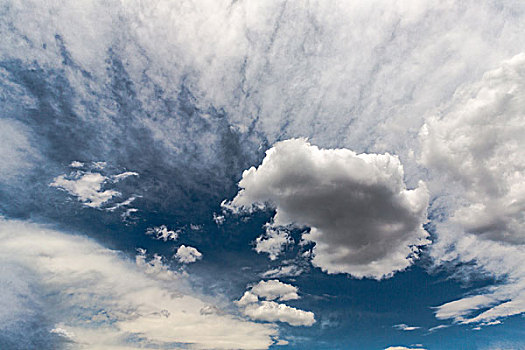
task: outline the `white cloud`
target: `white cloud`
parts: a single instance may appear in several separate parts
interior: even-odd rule
[[[293,326],[310,326],[316,323],[314,313],[291,307],[287,305],[273,301],[274,300],[284,301],[299,299],[298,291],[297,287],[275,280],[261,281],[247,290],[240,299],[234,302],[241,310],[243,314],[254,320],[273,322],[278,321],[287,323]],[[259,298],[265,299],[260,302]]]
[[[31,168],[34,161],[39,158],[37,150],[31,145],[30,138],[30,134],[26,127],[21,123],[17,121],[5,118],[0,118],[0,181],[4,182],[8,180],[12,180],[16,175]]]
[[[284,227],[275,226],[269,223],[265,225],[266,233],[256,238],[255,245],[255,251],[258,253],[267,253],[271,261],[272,260],[276,260],[283,250],[286,245],[293,244],[293,239],[289,235],[288,230]]]
[[[84,163],[79,161],[72,161],[69,166],[73,168],[80,168],[84,166]]]
[[[189,246],[181,245],[174,256],[180,262],[185,264],[197,262],[195,261],[202,259],[202,253],[197,250],[196,248]]]
[[[523,228],[525,224],[525,153],[525,90],[525,52],[505,62],[498,68],[485,73],[481,81],[458,89],[452,102],[445,108],[442,116],[430,118],[424,126],[421,133],[423,149],[421,162],[433,170],[446,175],[464,189],[459,206],[453,213],[452,221],[458,224],[467,232],[476,234],[486,238],[513,243],[525,243]]]
[[[142,249],[135,262],[127,259],[118,252],[107,249],[87,238],[62,233],[33,224],[8,221],[1,221],[0,226],[0,260],[7,269],[1,269],[0,276],[2,293],[0,313],[0,323],[4,326],[27,322],[44,319],[39,317],[39,312],[45,313],[45,319],[54,324],[46,331],[69,338],[71,348],[110,349],[136,349],[154,345],[161,348],[177,342],[197,349],[258,349],[267,348],[273,343],[277,333],[274,325],[263,325],[251,322],[226,314],[200,312],[214,303],[213,299],[199,295],[189,287],[186,276],[169,270],[162,262],[162,257],[156,256],[150,261]],[[15,334],[12,336],[24,338],[27,334]],[[23,327],[11,327],[21,333]],[[46,324],[40,323],[41,327],[45,330]],[[9,271],[20,271],[16,275]]]
[[[246,306],[253,303],[257,303],[259,300],[258,296],[254,294],[249,291],[246,291],[240,299],[234,302],[237,306],[242,307]]]
[[[487,274],[502,279],[502,283],[440,306],[436,310],[436,316],[440,319],[451,319],[460,323],[484,323],[525,312],[525,268],[521,262],[525,260],[524,246],[525,202],[525,98],[525,54],[520,54],[502,63],[499,68],[486,72],[480,81],[465,85],[458,90],[451,102],[443,107],[440,115],[429,118],[420,134],[423,149],[420,161],[431,170],[433,178],[431,185],[442,197],[436,202],[449,213],[451,218],[436,222],[437,240],[430,251],[437,264],[467,262],[483,270]]]
[[[271,301],[261,301],[260,303],[248,304],[242,312],[253,320],[272,322],[280,321],[278,322],[285,322],[293,326],[312,326],[315,322],[314,314],[311,312],[298,309],[282,304]]]
[[[223,215],[218,215],[217,213],[213,213],[213,219],[216,224],[220,226],[221,225],[225,222],[225,216]]]
[[[263,280],[251,287],[251,292],[256,295],[267,300],[273,300],[277,299],[280,301],[294,300],[299,299],[298,293],[298,288],[292,285],[281,282],[277,280],[271,280],[265,281]]]
[[[437,325],[437,326],[429,328],[429,332],[433,332],[438,330],[443,329],[450,327],[450,325]]]
[[[49,185],[55,187],[62,189],[75,196],[86,206],[94,208],[99,208],[114,197],[120,195],[120,192],[108,189],[104,191],[102,188],[103,184],[108,181],[107,177],[99,173],[83,172],[75,172],[68,175],[60,175]]]
[[[421,328],[422,327],[413,326],[409,326],[405,324],[396,324],[398,325],[394,325],[393,328],[404,331],[411,331],[416,330]]]
[[[426,349],[418,347],[418,348],[409,347],[401,346],[391,346],[387,348],[384,349],[387,350],[426,350]]]
[[[284,266],[280,266],[276,268],[265,271],[262,275],[262,277],[271,278],[277,278],[281,277],[294,276],[292,277],[299,276],[302,272],[303,274],[303,270],[302,268],[295,265],[286,265]]]
[[[348,273],[357,277],[372,277],[378,279],[388,276],[411,265],[418,252],[417,247],[429,243],[422,225],[426,220],[426,209],[428,201],[427,189],[422,182],[415,190],[408,190],[403,182],[403,168],[397,157],[387,154],[358,154],[346,149],[320,149],[303,139],[293,139],[277,143],[268,151],[261,165],[245,171],[239,185],[241,189],[232,202],[224,205],[234,210],[252,210],[269,205],[277,210],[272,225],[311,227],[311,232],[302,237],[316,243],[312,263],[329,273]]]
[[[120,174],[114,175],[113,174],[112,178],[114,182],[118,182],[131,176],[138,176],[140,175],[136,172],[131,172],[127,171],[129,172],[124,172]]]
[[[148,228],[146,231],[146,235],[150,235],[154,236],[154,238],[158,240],[162,240],[165,242],[169,240],[176,241],[178,238],[180,231],[169,230],[166,225],[160,225],[162,226]]]
[[[65,174],[57,176],[50,185],[51,186],[64,190],[70,194],[76,196],[85,206],[93,208],[100,208],[114,197],[122,195],[121,193],[112,189],[104,189],[105,184],[118,182],[130,176],[138,176],[137,172],[126,172],[111,176],[105,176],[98,172],[76,170],[67,175]],[[130,204],[135,198],[131,198],[114,207],[108,208],[108,210],[114,210],[121,206]]]

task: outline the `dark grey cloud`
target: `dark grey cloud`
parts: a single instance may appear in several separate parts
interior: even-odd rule
[[[232,202],[224,205],[234,210],[251,210],[269,205],[277,210],[272,225],[292,225],[311,228],[309,233],[303,234],[303,239],[315,242],[312,263],[329,273],[348,273],[357,277],[370,277],[381,279],[409,266],[418,255],[417,247],[429,243],[428,236],[422,226],[426,221],[426,210],[428,202],[428,191],[422,182],[417,189],[408,190],[403,181],[403,169],[397,157],[389,155],[358,154],[346,149],[320,149],[303,139],[292,139],[275,144],[267,153],[261,165],[245,171],[239,184],[240,190]]]

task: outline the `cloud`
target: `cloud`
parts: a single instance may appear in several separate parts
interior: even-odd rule
[[[315,322],[314,314],[311,312],[298,309],[282,304],[271,301],[261,301],[260,303],[248,304],[242,312],[253,320],[272,322],[280,321],[278,322],[285,322],[293,326],[312,326]]]
[[[80,168],[84,166],[84,163],[79,161],[72,161],[69,166],[73,168]]]
[[[70,194],[77,197],[85,206],[93,208],[100,208],[114,197],[122,195],[117,190],[103,188],[106,184],[118,182],[130,176],[138,176],[139,174],[135,172],[126,172],[110,176],[106,176],[98,172],[76,170],[67,175],[65,174],[55,177],[50,186],[64,190]],[[136,198],[130,199],[107,209],[111,211],[129,204]],[[76,167],[75,161],[69,166]]]
[[[49,337],[69,338],[71,348],[110,349],[131,349],[149,347],[170,347],[187,346],[198,349],[256,349],[269,348],[277,334],[275,326],[253,323],[225,313],[201,313],[203,309],[213,304],[213,298],[202,296],[192,290],[185,275],[176,273],[168,269],[159,255],[149,259],[144,250],[140,251],[134,263],[115,251],[107,249],[84,237],[62,233],[34,224],[2,220],[0,224],[0,260],[5,268],[0,271],[2,295],[0,313],[0,323],[4,340],[15,341],[25,348],[34,346],[35,334],[45,334]],[[30,331],[24,324],[31,324],[38,329]],[[26,341],[33,342],[24,347]]]
[[[6,118],[0,118],[0,181],[5,182],[9,180],[13,180],[18,173],[30,170],[35,161],[40,158],[37,150],[31,145],[30,138],[30,132],[28,128],[18,121]]]
[[[459,225],[467,232],[498,241],[524,244],[523,227],[525,223],[525,148],[525,52],[502,63],[500,67],[485,73],[479,82],[465,86],[457,90],[453,100],[444,110],[443,115],[430,118],[423,127],[421,133],[423,149],[421,159],[422,163],[433,170],[445,175],[465,190],[461,192],[461,201],[452,214],[451,220]]]
[[[445,218],[434,222],[438,239],[432,246],[430,251],[437,264],[455,264],[463,261],[482,270],[486,274],[502,280],[499,284],[473,293],[463,298],[446,303],[436,308],[436,317],[440,319],[451,319],[460,323],[485,323],[525,312],[525,268],[521,262],[525,260],[523,228],[525,224],[525,148],[525,54],[520,54],[501,63],[499,67],[485,73],[481,80],[463,86],[457,90],[453,98],[437,116],[430,117],[420,132],[422,147],[421,162],[430,169],[433,178],[431,185],[440,197],[436,201],[440,207],[433,210],[446,212]],[[466,268],[459,266],[460,271]]]
[[[280,266],[276,268],[265,271],[262,275],[262,277],[269,278],[275,278],[291,276],[293,277],[298,276],[304,271],[302,268],[295,265],[287,265],[283,266]]]
[[[387,350],[426,350],[426,349],[418,347],[418,348],[407,347],[401,346],[391,346],[387,348],[384,349]]]
[[[284,227],[275,226],[268,223],[265,225],[266,229],[266,233],[256,238],[255,245],[255,251],[258,253],[267,253],[271,261],[272,260],[276,260],[283,250],[286,245],[293,244],[293,240],[290,236],[288,230]]]
[[[416,330],[421,328],[422,327],[413,326],[409,326],[405,324],[396,324],[398,325],[394,325],[393,328],[404,331],[411,331]]]
[[[75,196],[86,206],[94,208],[99,208],[114,197],[120,195],[120,192],[113,190],[103,190],[102,186],[108,179],[108,178],[99,173],[83,172],[76,172],[69,175],[60,175],[54,179],[50,186],[62,189]]]
[[[299,299],[298,291],[297,287],[275,280],[261,281],[247,290],[241,298],[234,303],[241,309],[243,314],[254,320],[273,322],[277,321],[281,322],[285,322],[293,326],[310,326],[316,323],[314,313],[298,309],[284,304],[278,303],[272,300],[286,301]],[[260,302],[259,297],[265,299]]]
[[[438,330],[443,329],[450,327],[450,325],[437,325],[437,326],[429,328],[428,332],[433,332]]]
[[[272,225],[307,227],[312,229],[302,238],[316,243],[312,263],[329,273],[348,273],[356,277],[372,277],[378,279],[391,276],[395,272],[410,266],[418,253],[417,246],[428,244],[428,235],[421,225],[426,222],[426,209],[428,202],[428,191],[422,182],[415,190],[408,190],[403,182],[403,168],[397,157],[387,154],[358,154],[346,149],[320,149],[303,139],[293,139],[277,143],[268,151],[261,165],[245,171],[239,184],[240,190],[235,198],[224,206],[237,210],[251,211],[269,205],[277,210]]]
[[[166,225],[160,225],[162,226],[152,227],[147,229],[146,231],[146,235],[150,235],[155,237],[154,238],[158,240],[162,240],[165,242],[169,240],[176,241],[178,238],[180,231],[180,230],[175,231],[173,230],[169,230]]]
[[[257,284],[251,287],[251,292],[254,294],[267,300],[273,300],[277,299],[280,301],[294,300],[299,299],[298,293],[298,288],[289,284],[284,283],[277,280],[270,280],[266,281],[262,280]]]
[[[474,263],[487,274],[504,279],[501,283],[481,290],[474,294],[444,304],[436,308],[436,318],[441,319],[452,319],[456,322],[466,324],[491,322],[501,318],[520,314],[525,312],[525,269],[522,262],[525,261],[525,253],[522,245],[512,245],[481,239],[475,235],[467,235],[461,236],[458,232],[443,226],[443,234],[452,234],[456,232],[459,238],[455,240],[453,253],[455,257],[461,261]],[[440,263],[448,263],[442,259]]]
[[[225,221],[225,216],[223,215],[218,215],[217,213],[213,213],[213,220],[218,226],[222,225]]]
[[[178,261],[185,264],[197,262],[195,261],[202,259],[202,253],[197,250],[196,248],[189,246],[181,245],[174,256]]]

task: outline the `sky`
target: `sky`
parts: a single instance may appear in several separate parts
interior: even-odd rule
[[[2,0],[0,4],[0,349],[287,349],[470,350],[525,349],[525,23],[525,4],[521,1],[270,1],[232,0],[72,1]]]

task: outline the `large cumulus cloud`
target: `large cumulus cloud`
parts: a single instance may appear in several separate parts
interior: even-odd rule
[[[430,169],[433,178],[431,185],[441,197],[439,201],[441,209],[446,211],[449,216],[435,222],[438,239],[431,252],[438,263],[469,262],[503,281],[500,285],[440,306],[436,314],[439,319],[451,318],[458,322],[467,323],[479,322],[489,324],[500,318],[525,312],[525,270],[523,266],[525,242],[525,161],[525,71],[525,54],[521,53],[501,63],[498,68],[487,71],[479,81],[459,88],[451,102],[443,107],[441,113],[428,119],[421,132],[422,149],[421,162]]]
[[[428,193],[424,184],[420,183],[418,189],[408,190],[403,181],[403,168],[398,158],[388,154],[357,154],[347,149],[320,149],[303,139],[292,139],[275,144],[268,152],[261,165],[245,171],[239,185],[241,190],[229,205],[235,209],[251,210],[268,204],[276,209],[273,225],[291,225],[311,227],[310,233],[302,235],[304,239],[315,242],[313,264],[330,273],[348,273],[358,277],[371,277],[379,279],[392,274],[409,266],[417,255],[417,246],[428,243],[427,234],[421,225],[425,224]]]
[[[498,68],[485,73],[480,82],[458,89],[452,102],[445,110],[443,116],[430,118],[424,126],[421,135],[423,142],[422,162],[429,168],[447,174],[450,180],[455,181],[466,191],[462,192],[462,202],[453,215],[453,220],[460,225],[468,232],[496,240],[517,243],[525,243],[525,235],[523,230],[525,205],[525,126],[525,54],[521,54],[505,62]]]

